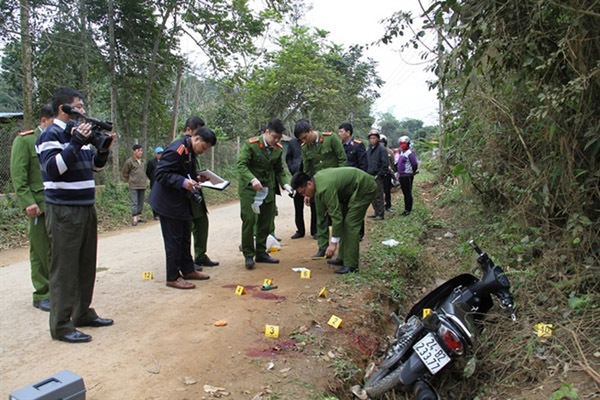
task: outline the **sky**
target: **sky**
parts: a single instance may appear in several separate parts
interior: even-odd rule
[[[425,66],[420,57],[421,49],[399,53],[399,41],[390,45],[371,46],[364,54],[378,62],[377,72],[386,83],[379,90],[381,97],[376,101],[374,109],[375,113],[391,112],[398,120],[409,119],[420,119],[427,125],[437,125],[438,115],[438,102],[435,91],[430,91],[426,82],[436,79],[432,72],[424,72]],[[364,44],[374,42],[383,36],[384,26],[380,21],[398,10],[412,11],[413,16],[418,16],[421,9],[417,0],[312,0],[312,10],[308,12],[305,23],[330,31],[329,38],[332,42],[347,46],[354,44]],[[423,0],[423,4],[426,8],[429,0]],[[307,4],[311,4],[311,0],[307,0]]]

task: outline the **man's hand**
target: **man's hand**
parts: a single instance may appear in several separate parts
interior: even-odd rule
[[[72,137],[71,141],[78,145],[82,146],[88,143],[91,133],[91,123],[83,123],[78,126],[73,128],[71,132]]]
[[[210,178],[206,176],[201,174],[197,174],[196,179],[199,183],[205,182],[210,180]]]
[[[29,205],[25,210],[26,213],[29,217],[34,218],[37,216],[39,216],[41,214],[41,210],[40,210],[38,205],[34,203],[34,204]]]
[[[115,141],[117,137],[117,133],[113,132],[107,135],[112,138],[112,140],[107,150],[110,150],[115,142]]]
[[[195,188],[197,187],[198,183],[195,181],[191,179],[185,179],[183,184],[183,188],[186,190],[191,191]]]
[[[333,256],[335,253],[337,249],[337,243],[330,243],[325,252],[325,256],[329,258]]]
[[[264,189],[260,181],[256,178],[254,178],[251,182],[253,189],[257,191],[263,191]]]
[[[305,196],[304,199],[304,205],[308,207],[310,207],[310,202],[311,198],[307,196]]]

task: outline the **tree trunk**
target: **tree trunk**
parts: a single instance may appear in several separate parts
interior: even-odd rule
[[[86,108],[87,112],[93,115],[91,98],[92,99],[93,95],[90,90],[89,79],[89,59],[88,54],[89,48],[88,44],[87,19],[87,12],[85,2],[85,0],[79,0],[80,33],[82,47],[83,63],[81,72],[82,74],[82,87],[80,89],[86,97]]]
[[[184,65],[182,60],[179,66],[178,71],[175,92],[174,97],[174,101],[172,117],[171,126],[171,136],[172,140],[175,140],[177,133],[177,125],[178,111],[180,95],[182,77]]]
[[[116,82],[115,51],[116,42],[115,44],[114,21],[114,9],[113,0],[108,0],[107,4],[108,8],[109,34],[109,74],[110,78],[111,120],[113,123],[113,132],[119,132],[118,126],[117,107],[117,89]],[[119,166],[119,143],[118,138],[113,142],[112,151],[112,172],[113,178],[118,178],[120,169]]]
[[[147,137],[148,119],[150,99],[153,85],[156,75],[157,66],[156,65],[160,43],[164,34],[166,23],[177,3],[172,1],[165,11],[160,28],[155,37],[149,67],[146,90],[143,103],[141,126],[141,145],[144,150],[146,150],[147,144]]]
[[[29,25],[29,5],[27,0],[20,0],[20,8],[21,52],[23,79],[23,105],[22,103],[24,118],[24,129],[27,130],[33,129],[35,125],[33,113],[33,88],[32,65],[32,49]]]

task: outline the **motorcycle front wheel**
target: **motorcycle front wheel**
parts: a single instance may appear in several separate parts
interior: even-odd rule
[[[402,371],[401,364],[396,368],[386,375],[384,370],[379,370],[373,373],[370,379],[368,380],[363,388],[369,396],[371,398],[377,398],[381,396],[387,392],[391,390],[400,383],[400,375]]]

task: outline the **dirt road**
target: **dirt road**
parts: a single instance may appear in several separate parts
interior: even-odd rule
[[[154,221],[102,236],[99,241],[98,269],[93,306],[101,317],[114,318],[113,327],[81,329],[93,336],[93,342],[85,344],[71,344],[50,340],[47,314],[32,307],[27,251],[20,249],[0,253],[0,398],[6,398],[9,393],[65,369],[84,377],[88,399],[190,399],[213,398],[203,390],[206,384],[223,388],[235,399],[268,398],[292,399],[317,398],[325,389],[334,372],[326,355],[335,356],[334,342],[344,336],[343,329],[335,330],[327,325],[328,316],[335,314],[342,318],[351,313],[351,308],[344,305],[344,297],[331,294],[329,299],[319,299],[316,294],[323,286],[339,281],[325,261],[310,261],[310,255],[316,251],[316,242],[310,237],[291,241],[290,237],[294,232],[292,199],[285,196],[278,199],[279,215],[276,220],[276,232],[282,239],[282,251],[273,255],[281,260],[280,264],[258,264],[254,271],[246,271],[238,247],[240,233],[239,204],[210,209],[209,256],[222,264],[218,267],[204,269],[211,277],[210,281],[197,282],[196,290],[182,291],[166,287],[163,244],[158,223]],[[312,351],[290,339],[290,333],[313,326],[312,337],[319,336],[319,346]],[[279,325],[280,339],[265,338],[264,324]],[[291,267],[306,266],[312,270],[311,280],[302,279]],[[267,292],[258,290],[266,277],[272,279],[279,289]],[[237,296],[234,292],[237,285],[245,285],[248,294]],[[154,280],[142,280],[143,271],[153,271]],[[216,320],[227,320],[227,327],[214,327]]]

